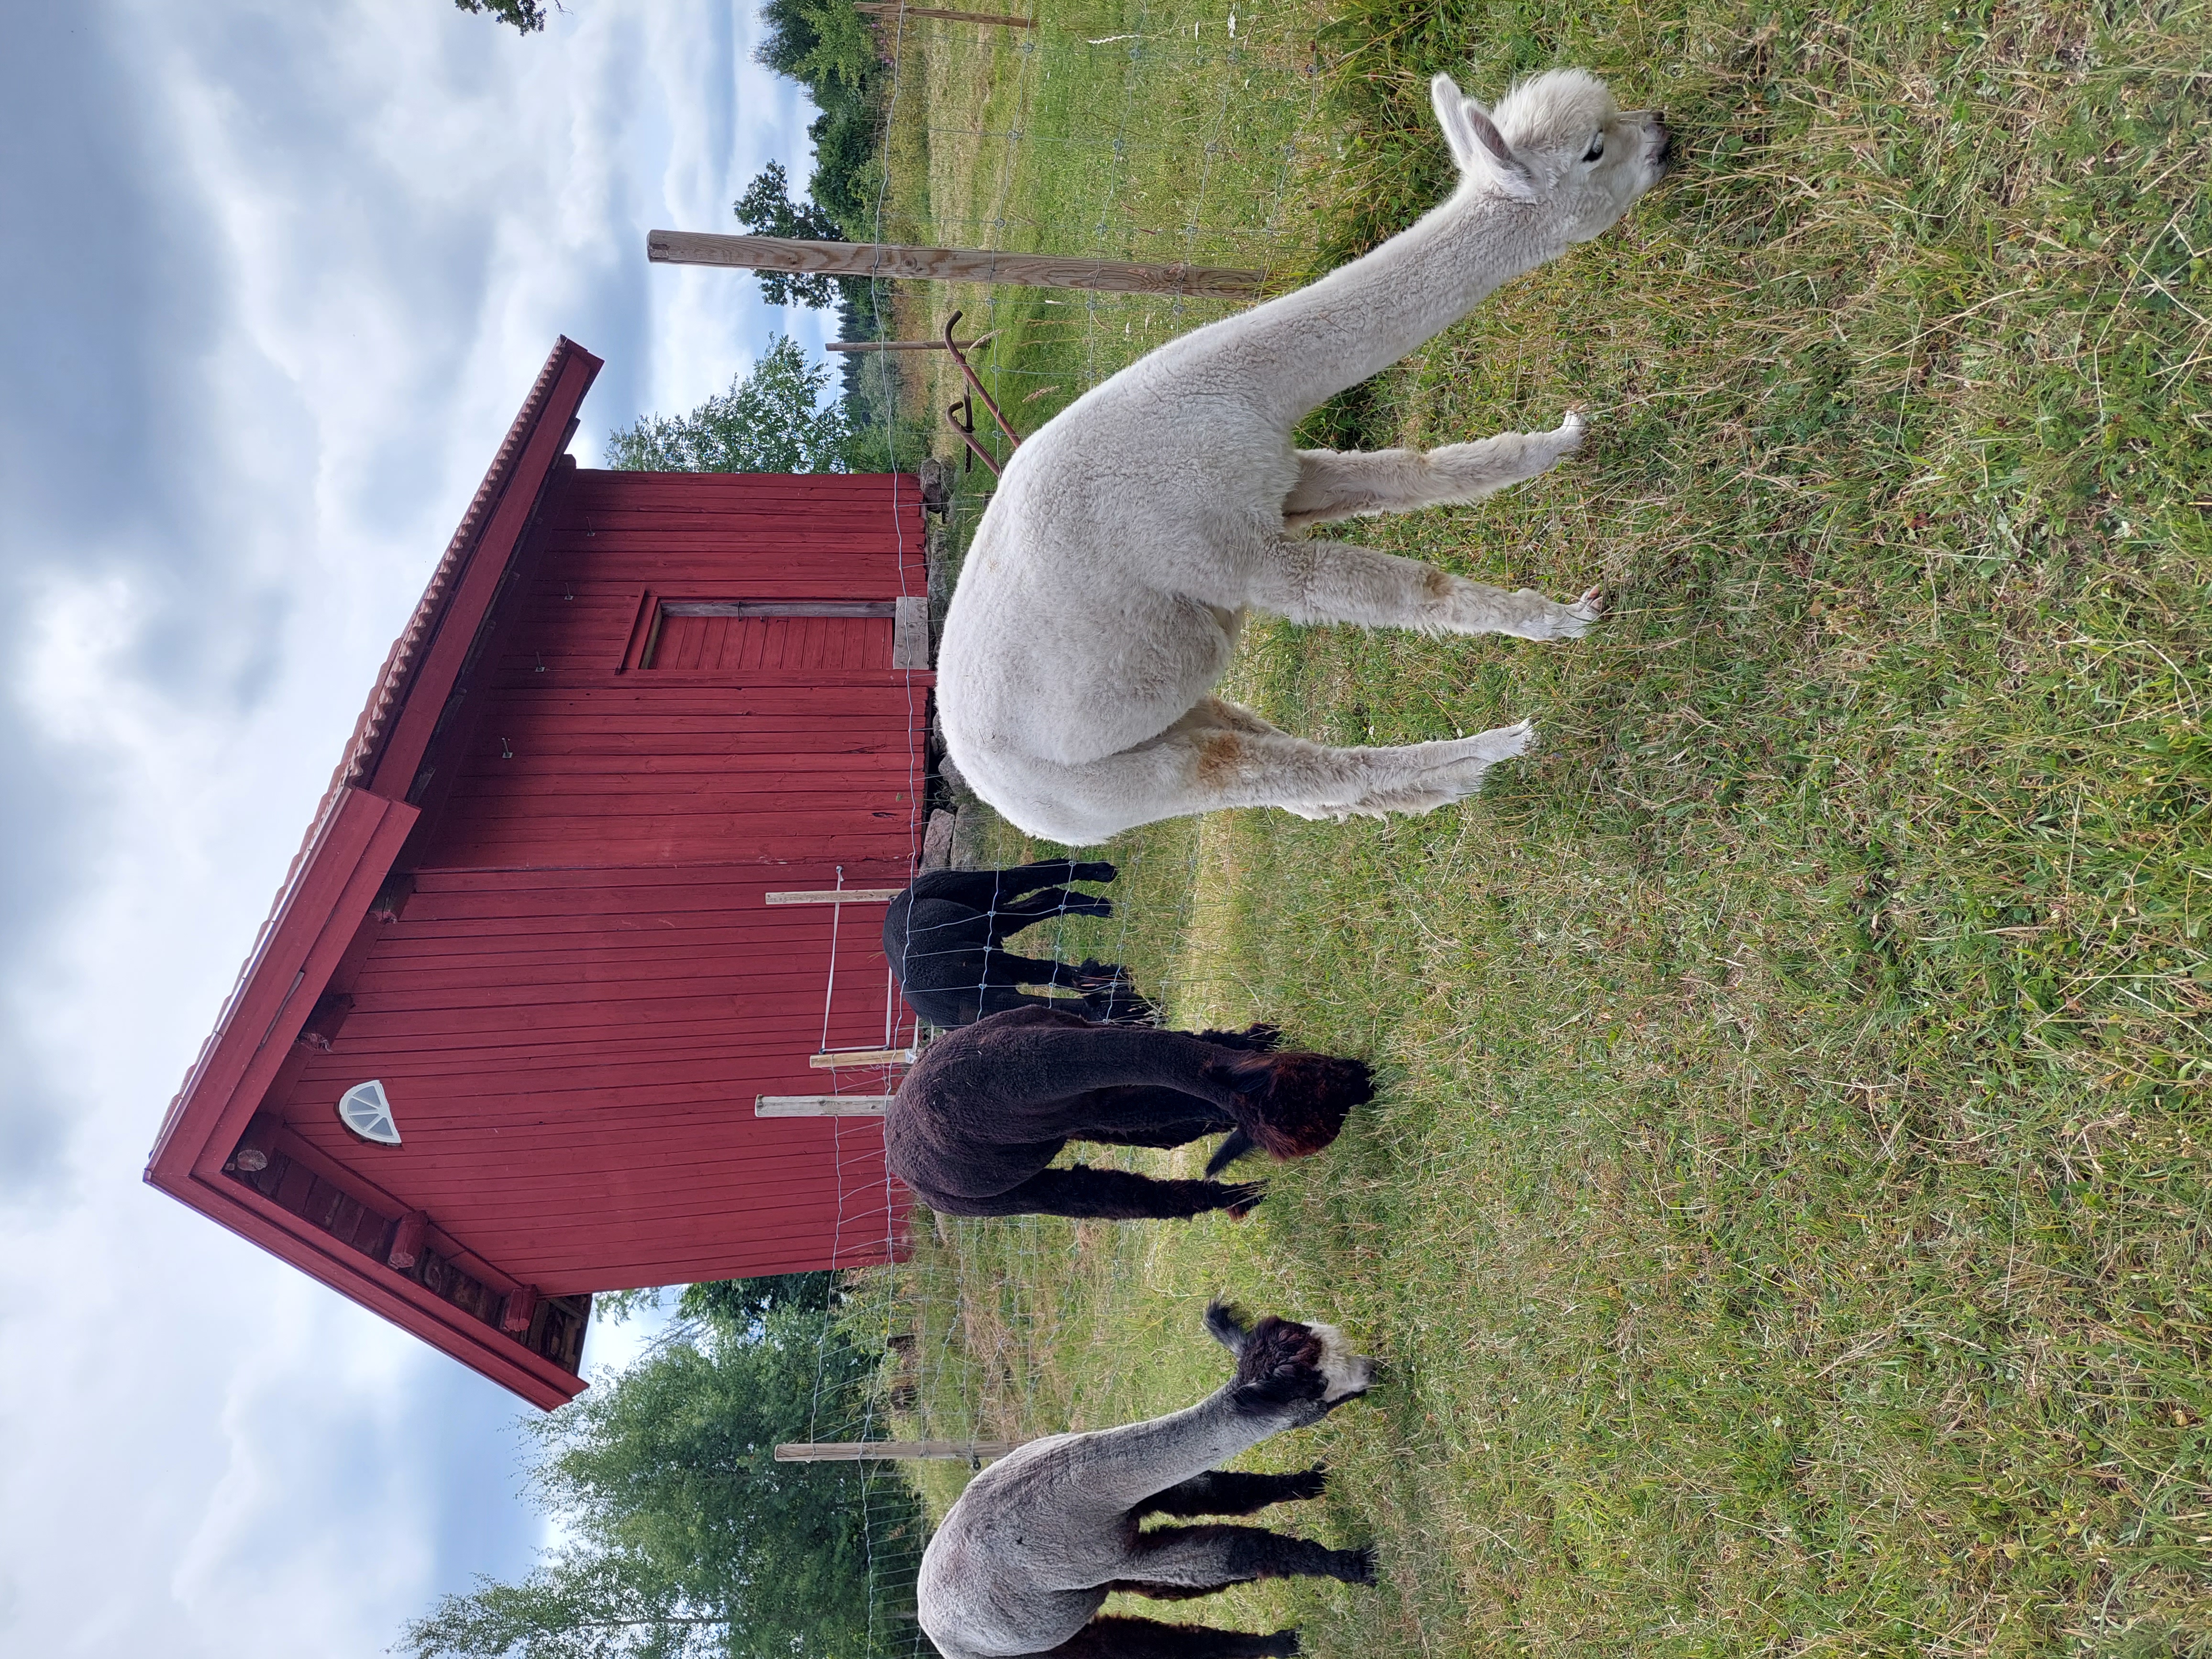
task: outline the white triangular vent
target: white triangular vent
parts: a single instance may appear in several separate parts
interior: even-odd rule
[[[396,1146],[402,1140],[380,1079],[359,1084],[345,1092],[337,1103],[337,1114],[346,1127],[364,1139],[383,1145]]]

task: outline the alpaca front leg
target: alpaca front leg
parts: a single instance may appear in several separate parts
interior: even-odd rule
[[[1371,1549],[1338,1551],[1315,1541],[1254,1527],[1209,1524],[1162,1528],[1139,1534],[1125,1580],[1133,1589],[1152,1583],[1176,1589],[1210,1589],[1266,1577],[1323,1577],[1350,1583],[1371,1584],[1374,1581],[1374,1559]]]
[[[1504,591],[1451,574],[1436,567],[1353,544],[1285,537],[1273,541],[1255,562],[1247,602],[1302,623],[1346,623],[1462,634],[1499,633],[1540,642],[1580,637],[1600,614],[1600,590],[1593,586],[1572,604],[1560,604],[1534,590]]]
[[[1038,1656],[1036,1659],[1294,1659],[1300,1650],[1297,1632],[1293,1627],[1268,1633],[1250,1633],[1117,1615],[1097,1616],[1070,1640]]]
[[[1300,1471],[1276,1474],[1212,1470],[1158,1493],[1140,1507],[1139,1514],[1160,1514],[1181,1517],[1251,1514],[1278,1503],[1312,1500],[1321,1497],[1326,1489],[1326,1469],[1318,1466]]]
[[[1570,412],[1558,428],[1542,434],[1506,433],[1477,441],[1445,446],[1429,451],[1298,451],[1299,478],[1284,504],[1284,521],[1291,528],[1369,514],[1413,511],[1432,506],[1468,503],[1540,475],[1581,447],[1586,424],[1579,414]]]

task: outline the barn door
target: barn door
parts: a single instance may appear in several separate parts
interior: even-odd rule
[[[927,665],[927,600],[917,597],[876,600],[665,599],[647,595],[627,666],[644,671],[725,673],[926,669]]]

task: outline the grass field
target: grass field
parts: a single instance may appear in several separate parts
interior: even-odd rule
[[[1678,126],[1684,164],[1611,235],[1522,282],[1327,417],[1364,444],[1439,442],[1590,410],[1593,442],[1566,468],[1502,500],[1363,527],[1364,538],[1505,586],[1607,586],[1612,614],[1585,642],[1552,648],[1255,625],[1228,688],[1291,729],[1340,741],[1407,742],[1534,716],[1544,745],[1465,806],[1382,825],[1233,813],[1125,837],[1122,918],[1069,927],[1066,950],[1119,953],[1186,1024],[1261,1018],[1382,1068],[1383,1092],[1328,1155],[1282,1170],[1249,1221],[1119,1226],[925,1221],[905,1287],[925,1361],[913,1429],[1029,1435],[1186,1404],[1224,1373],[1195,1322],[1207,1291],[1342,1322],[1392,1367],[1376,1396],[1256,1455],[1269,1468],[1327,1455],[1335,1486],[1299,1522],[1382,1548],[1382,1589],[1265,1586],[1224,1597],[1208,1618],[1305,1624],[1310,1653],[2212,1653],[2212,1199],[2208,1199],[2212,783],[2212,19],[2203,4],[1342,4],[1268,12],[1243,64],[1194,12],[1136,61],[981,39],[930,47],[924,223],[1117,253],[1203,222],[1176,257],[1334,258],[1401,223],[1444,182],[1421,84],[1438,67],[1492,94],[1516,71],[1583,63]],[[1001,298],[1000,381],[1074,391],[1197,313],[1071,317]],[[1085,40],[1162,16],[1104,7]],[[923,1479],[941,1507],[961,1477],[939,1467]],[[1115,149],[1142,110],[1152,149]]]

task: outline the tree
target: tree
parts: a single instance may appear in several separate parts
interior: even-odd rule
[[[810,363],[797,342],[778,335],[754,366],[726,394],[708,399],[687,416],[641,417],[635,426],[611,433],[606,455],[609,466],[627,470],[699,471],[822,472],[848,470],[853,433],[841,405],[820,402],[830,378],[828,368]]]
[[[839,1274],[832,1269],[696,1283],[685,1286],[677,1304],[679,1316],[702,1322],[726,1333],[738,1336],[763,1324],[772,1311],[783,1308],[820,1313],[830,1308],[838,1295]]]
[[[796,204],[789,198],[787,175],[781,164],[771,161],[732,206],[736,216],[747,229],[759,235],[832,241],[848,240],[836,220],[811,202]],[[797,304],[822,308],[838,301],[842,280],[830,276],[763,271],[758,273],[763,298],[770,304],[781,306]]]
[[[476,15],[491,14],[497,20],[509,24],[523,33],[542,31],[545,25],[545,13],[541,0],[453,0],[457,9]]]
[[[775,1305],[743,1335],[717,1328],[703,1342],[671,1345],[534,1426],[543,1449],[534,1487],[573,1540],[519,1584],[484,1579],[407,1627],[399,1649],[420,1659],[681,1659],[713,1653],[743,1659],[856,1659],[887,1641],[911,1613],[913,1547],[870,1548],[919,1529],[915,1502],[896,1479],[871,1478],[862,1464],[776,1464],[774,1444],[849,1431],[863,1405],[873,1364],[827,1312]]]

